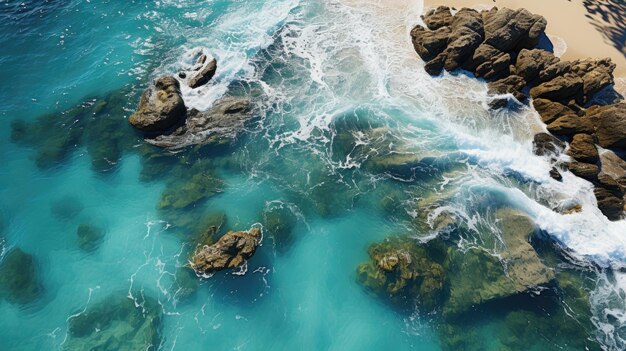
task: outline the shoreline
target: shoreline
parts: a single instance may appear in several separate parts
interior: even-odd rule
[[[525,8],[531,12],[545,17],[548,23],[545,33],[553,39],[562,39],[566,45],[565,50],[561,58],[567,60],[610,57],[616,65],[614,74],[616,81],[616,89],[621,92],[626,92],[626,56],[619,50],[598,30],[594,24],[610,26],[609,22],[599,23],[603,20],[598,16],[592,17],[580,0],[569,1],[565,0],[554,0],[550,1],[540,0],[493,0],[489,3],[485,0],[424,0],[424,8],[434,8],[441,5],[458,8],[465,7],[483,9],[488,9],[496,6],[500,8],[507,7],[513,9]],[[559,44],[552,40],[556,50]]]

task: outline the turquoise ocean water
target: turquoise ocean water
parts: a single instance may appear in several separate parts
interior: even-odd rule
[[[485,86],[465,76],[446,75],[436,81],[426,76],[408,41],[408,30],[420,20],[421,1],[406,1],[401,12],[373,1],[79,0],[22,1],[0,0],[0,139],[0,241],[3,260],[17,247],[33,257],[38,288],[35,298],[25,303],[0,299],[0,350],[90,349],[74,343],[70,326],[95,308],[130,319],[112,301],[129,302],[138,311],[132,326],[142,325],[146,316],[159,316],[150,328],[159,332],[153,350],[304,350],[579,349],[586,339],[593,346],[615,351],[625,347],[626,221],[610,223],[594,207],[591,185],[566,173],[563,184],[548,178],[549,162],[532,154],[532,132],[542,128],[535,114],[524,106],[512,112],[487,112]],[[585,290],[582,296],[563,288],[553,311],[523,299],[489,307],[454,325],[468,341],[455,345],[438,311],[400,308],[369,292],[358,282],[356,268],[368,259],[368,246],[397,234],[424,240],[440,235],[424,206],[450,213],[469,230],[457,244],[462,248],[479,247],[496,254],[493,207],[504,206],[522,210],[536,222],[545,238],[538,246],[559,247],[553,268],[580,278],[572,291]],[[219,62],[218,74],[208,86],[196,91],[183,91],[188,106],[205,109],[225,93],[254,97],[256,119],[232,145],[213,148],[192,148],[173,155],[148,146],[126,123],[148,81],[162,74],[174,74],[200,47],[212,53]],[[185,266],[193,235],[206,216],[225,216],[221,230],[242,230],[265,224],[268,210],[285,209],[293,220],[290,238],[284,245],[267,234],[256,254],[240,272],[222,272],[204,280],[188,274]],[[183,210],[168,212],[159,208],[161,194],[197,172],[223,180],[220,193]],[[372,161],[383,155],[427,160],[407,170],[379,167]],[[564,311],[585,332],[550,330],[550,315]],[[84,224],[97,228],[100,238],[92,249],[81,248],[77,229]],[[582,298],[589,307],[581,322],[567,302],[570,297]],[[582,213],[565,216],[552,209],[574,203],[586,205]],[[532,311],[532,317],[513,324],[507,310]],[[101,349],[130,349],[113,341]],[[143,341],[140,330],[123,335]],[[126,327],[101,323],[102,328]]]

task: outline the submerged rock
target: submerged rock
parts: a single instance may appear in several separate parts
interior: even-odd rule
[[[230,232],[223,235],[215,244],[202,246],[195,251],[190,260],[190,266],[200,275],[209,275],[221,270],[239,267],[245,264],[247,259],[253,256],[261,240],[261,230],[257,228],[253,228],[248,231]]]
[[[12,303],[25,304],[31,303],[37,299],[43,291],[38,272],[36,262],[33,256],[23,251],[19,248],[13,248],[5,254],[0,263],[0,297],[4,298]]]
[[[266,209],[263,214],[264,222],[264,228],[266,232],[273,240],[275,248],[280,252],[285,251],[294,240],[293,231],[297,223],[298,219],[287,205],[282,204]]]
[[[80,249],[87,252],[92,251],[98,248],[104,237],[104,233],[101,229],[88,224],[82,224],[78,226],[77,231],[78,245]]]
[[[109,297],[96,305],[90,306],[84,311],[78,312],[68,319],[68,337],[63,346],[63,350],[142,350],[155,351],[159,349],[161,343],[162,313],[161,308],[155,299],[148,297],[144,297],[144,301],[135,301],[127,297],[125,293],[120,293]]]
[[[153,145],[170,149],[178,149],[193,145],[215,145],[229,143],[237,137],[251,118],[251,105],[248,99],[228,96],[216,102],[214,106],[208,111],[202,112],[193,109],[189,111],[185,125],[180,127],[170,134],[166,135],[161,135],[153,139],[148,139],[147,142]]]
[[[203,173],[193,174],[190,178],[185,177],[175,180],[167,186],[162,194],[158,205],[159,209],[182,209],[198,203],[221,192],[223,182],[219,179],[210,174]]]
[[[151,133],[163,133],[184,121],[186,116],[186,107],[181,95],[179,82],[173,77],[167,75],[156,80],[152,86],[145,90],[141,97],[137,111],[127,119],[131,125],[144,132]]]
[[[79,199],[73,196],[67,195],[56,200],[51,203],[50,208],[52,215],[58,219],[63,221],[67,221],[72,219],[76,217],[84,209],[84,205],[80,201]]]
[[[512,75],[510,76],[493,82],[487,83],[489,88],[488,93],[491,95],[498,95],[511,94],[520,102],[526,100],[526,95],[522,91],[522,90],[526,84],[525,80],[521,77],[516,75]],[[497,98],[490,103],[490,108],[500,108],[506,106],[508,102],[508,98]]]

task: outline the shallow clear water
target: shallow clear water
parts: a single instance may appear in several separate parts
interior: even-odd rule
[[[111,296],[131,299],[138,304],[156,298],[161,315],[159,350],[229,349],[258,350],[302,348],[306,350],[463,349],[502,349],[507,322],[498,305],[477,311],[473,321],[459,321],[462,328],[476,333],[467,344],[449,346],[439,312],[397,308],[365,290],[357,280],[356,267],[368,259],[368,246],[394,235],[410,235],[420,240],[440,235],[427,208],[452,214],[469,232],[457,243],[461,248],[480,247],[498,254],[494,209],[500,206],[519,208],[535,220],[549,242],[568,252],[554,263],[558,270],[585,276],[592,327],[575,338],[599,343],[605,349],[622,349],[626,344],[624,296],[626,257],[625,221],[611,223],[595,209],[591,185],[567,173],[562,184],[548,177],[549,162],[532,154],[531,136],[542,127],[534,112],[523,106],[512,112],[487,112],[484,84],[464,75],[447,75],[435,80],[425,74],[407,39],[423,8],[419,1],[396,1],[386,7],[374,1],[168,1],[102,1],[96,0],[24,1],[0,0],[0,111],[5,127],[0,130],[0,201],[3,254],[17,247],[34,256],[42,290],[37,299],[27,304],[0,301],[0,350],[68,349],[71,320]],[[234,144],[222,149],[191,149],[171,156],[148,147],[124,120],[135,108],[140,91],[156,76],[175,73],[199,47],[208,49],[219,61],[218,76],[204,88],[184,92],[187,106],[205,109],[225,93],[253,96],[258,118]],[[222,230],[244,230],[264,223],[264,210],[285,205],[296,219],[290,244],[280,249],[268,234],[243,271],[220,273],[202,280],[184,275],[192,229],[204,214],[223,213],[227,217]],[[223,180],[222,192],[183,211],[168,213],[158,208],[162,192],[181,176],[201,169]],[[580,344],[543,331],[517,334],[521,344],[507,343],[509,349],[579,349]],[[372,160],[391,153],[429,160],[409,170],[379,169]],[[76,231],[81,223],[96,226],[105,234],[95,250],[81,250]],[[77,118],[65,111],[80,104],[95,105],[108,100],[103,112],[91,110]],[[27,133],[34,142],[16,141],[14,120],[29,121]],[[565,217],[552,209],[582,202],[583,212]],[[189,296],[180,289],[184,277],[200,284]],[[510,309],[532,310],[528,301],[504,301]],[[525,322],[544,329],[549,311]],[[568,310],[566,290],[556,310]],[[156,153],[165,161],[148,161]]]

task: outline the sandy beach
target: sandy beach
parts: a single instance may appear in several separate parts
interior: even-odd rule
[[[565,51],[561,57],[568,60],[591,57],[596,58],[610,57],[617,66],[615,73],[615,77],[626,81],[626,49],[622,38],[610,37],[610,32],[619,33],[620,24],[615,22],[626,20],[620,13],[610,13],[605,11],[610,4],[616,5],[616,0],[599,0],[590,5],[591,1],[575,0],[474,0],[424,0],[424,7],[427,8],[442,5],[459,8],[468,7],[479,9],[490,8],[494,6],[513,8],[511,9],[525,8],[534,13],[544,16],[547,20],[548,24],[546,32],[552,40],[558,55],[561,44],[559,38],[566,44]]]

